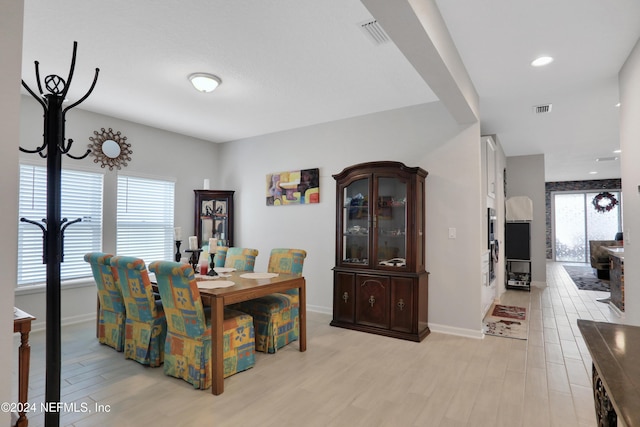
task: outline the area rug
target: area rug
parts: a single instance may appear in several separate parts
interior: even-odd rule
[[[565,269],[576,286],[581,290],[606,291],[610,291],[609,281],[607,280],[598,279],[595,274],[593,269],[589,266],[573,265],[562,265]]]
[[[526,307],[508,306],[498,304],[494,304],[488,312],[483,321],[483,333],[489,335],[523,340],[527,339],[528,329],[528,322],[526,319]]]

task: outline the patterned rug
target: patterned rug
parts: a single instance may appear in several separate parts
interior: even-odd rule
[[[609,281],[600,279],[597,278],[592,267],[588,266],[572,265],[562,265],[565,269],[576,286],[581,290],[610,291]]]
[[[528,322],[526,319],[526,308],[522,307],[499,305],[501,304],[494,304],[485,317],[483,321],[483,333],[489,335],[525,340],[528,332]]]

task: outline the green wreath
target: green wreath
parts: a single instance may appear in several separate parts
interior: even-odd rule
[[[601,192],[593,198],[592,203],[596,211],[600,213],[610,212],[614,207],[618,205],[619,202],[613,194],[609,192]],[[603,204],[603,200],[605,203]]]

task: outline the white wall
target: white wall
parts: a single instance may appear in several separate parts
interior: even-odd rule
[[[100,128],[110,128],[121,133],[132,146],[132,161],[119,172],[146,177],[175,179],[175,225],[183,228],[183,235],[187,236],[194,232],[194,189],[202,189],[204,178],[210,178],[212,189],[219,189],[220,182],[216,180],[218,161],[218,145],[205,141],[82,110],[77,107],[67,113],[65,136],[75,141],[70,154],[80,155],[86,150],[94,131],[100,132]],[[93,162],[94,157],[90,156],[83,160],[74,160],[63,156],[63,168],[72,168],[104,173],[104,206],[103,251],[113,253],[116,249],[116,208],[117,170],[110,171]],[[96,295],[95,284],[88,280],[83,286],[68,288],[63,287],[61,300],[63,324],[95,318]],[[43,131],[42,107],[29,96],[23,96],[20,111],[21,147],[34,149],[41,144]],[[17,291],[16,305],[37,317],[33,328],[44,328],[45,312],[44,288],[33,291]],[[39,155],[20,153],[21,161],[36,162],[41,161]],[[9,221],[15,229],[11,232],[16,235],[17,221]],[[14,273],[16,262],[8,270]],[[66,75],[67,70],[60,70],[61,74]]]
[[[541,285],[546,283],[546,237],[545,196],[544,155],[535,155],[508,157],[506,163],[507,169],[506,176],[507,198],[515,196],[527,196],[532,200],[533,208],[533,219],[531,227],[532,281]]]
[[[640,289],[637,285],[640,281],[640,263],[636,262],[640,259],[640,170],[637,159],[640,159],[640,107],[640,41],[639,39],[619,74],[620,112],[620,120],[622,189],[624,197],[623,215],[624,221],[625,273],[625,322],[636,325],[640,325]]]
[[[2,162],[0,169],[0,198],[2,205],[0,212],[0,234],[3,238],[0,260],[0,269],[3,273],[3,290],[0,300],[0,342],[5,344],[5,349],[11,347],[10,351],[0,351],[0,401],[5,402],[15,401],[12,397],[12,388],[18,389],[13,383],[12,371],[17,355],[12,346],[6,344],[12,342],[14,297],[11,285],[17,281],[16,267],[17,259],[17,235],[18,189],[17,185],[18,169],[19,114],[22,44],[22,26],[24,2],[20,0],[0,0],[0,83],[0,129],[2,129],[2,140],[0,144],[0,158]],[[0,418],[0,425],[10,425],[10,414],[2,411]]]
[[[427,226],[427,244],[426,265],[429,272],[429,324],[432,329],[477,336],[481,328],[480,305],[480,266],[482,215],[479,126],[459,127],[439,102],[348,119],[227,143],[222,146],[221,181],[225,187],[237,190],[236,245],[259,249],[256,270],[266,269],[269,253],[272,247],[300,247],[308,251],[305,268],[309,309],[332,313],[333,269],[335,262],[335,181],[331,176],[353,164],[378,160],[396,160],[411,166],[419,166],[429,172],[426,182]],[[267,173],[315,167],[320,168],[320,205],[265,206],[265,177]],[[457,227],[457,240],[448,239],[448,227]]]
[[[479,126],[459,127],[439,102],[370,115],[228,143],[221,146],[81,110],[73,110],[68,114],[66,136],[75,140],[79,151],[95,130],[105,126],[121,131],[132,145],[132,160],[124,172],[156,177],[172,177],[176,179],[176,224],[187,230],[193,229],[193,189],[202,187],[203,178],[210,178],[214,189],[236,190],[236,245],[251,246],[260,250],[257,269],[265,269],[269,251],[274,247],[302,247],[310,253],[304,267],[308,283],[308,303],[311,310],[332,312],[332,268],[334,264],[335,232],[335,182],[331,176],[351,164],[376,160],[399,160],[410,166],[421,166],[430,173],[427,179],[427,268],[430,272],[430,324],[433,329],[479,337],[482,320],[478,309],[480,298],[480,266],[477,261],[484,247],[482,238],[484,204],[481,193]],[[265,201],[265,177],[268,172],[320,167],[321,204],[267,208]],[[62,298],[63,324],[95,317],[95,289],[90,286],[63,290]],[[29,97],[23,97],[21,145],[32,148],[41,141],[41,107]],[[16,299],[18,305],[44,320],[44,293],[19,294]],[[115,213],[105,212],[104,251],[115,251]],[[112,210],[115,203],[116,173],[107,171],[105,177],[105,205]],[[89,159],[79,161],[64,159],[63,166],[105,171]],[[457,240],[448,239],[448,227],[457,227]],[[23,155],[31,162],[35,156]]]

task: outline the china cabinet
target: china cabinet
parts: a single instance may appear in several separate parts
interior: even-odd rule
[[[429,334],[427,319],[428,291],[428,274],[425,269],[425,179],[428,173],[419,167],[408,167],[399,162],[379,161],[354,165],[333,176],[336,181],[336,252],[334,272],[334,296],[332,325],[372,333],[415,341],[420,341]]]
[[[218,238],[220,246],[233,246],[233,215],[234,211],[233,206],[233,199],[234,191],[200,190],[194,190],[195,196],[195,234],[198,238],[200,248],[208,244],[210,238]]]

